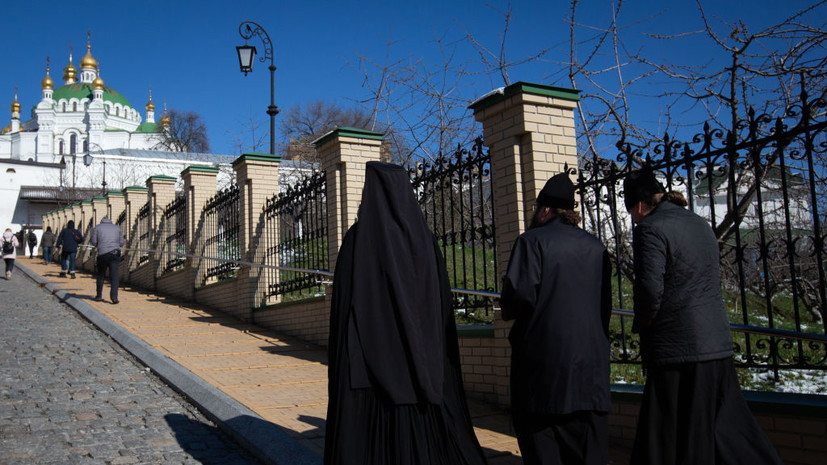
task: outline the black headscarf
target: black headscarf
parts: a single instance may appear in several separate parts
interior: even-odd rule
[[[414,195],[407,171],[399,166],[370,161],[366,166],[366,177],[354,241],[354,253],[351,318],[348,324],[348,345],[351,356],[351,388],[374,387],[397,405],[423,402],[438,404],[442,401],[444,374],[444,334],[438,263],[434,248],[433,236],[428,228]]]

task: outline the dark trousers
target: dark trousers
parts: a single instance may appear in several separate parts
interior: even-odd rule
[[[644,465],[699,464],[757,465],[782,463],[763,431],[753,417],[741,392],[732,360],[728,359],[649,368],[643,396],[631,463]]]
[[[44,259],[44,260],[47,264],[52,262],[52,252],[53,248],[51,247],[43,247]]]
[[[4,258],[5,266],[5,271],[8,272],[12,272],[14,268],[15,263],[15,259],[13,258],[6,258],[5,260]]]
[[[96,260],[97,273],[96,276],[96,297],[101,299],[106,270],[109,269],[110,287],[110,297],[113,302],[118,301],[119,272],[120,254],[114,251],[109,253],[98,256]]]
[[[579,411],[570,414],[558,415],[550,415],[514,414],[514,425],[524,465],[605,465],[608,461],[608,413],[588,411]]]

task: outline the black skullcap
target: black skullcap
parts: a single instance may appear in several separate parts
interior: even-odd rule
[[[656,178],[652,170],[644,168],[630,173],[624,181],[624,192],[625,196],[624,201],[627,211],[631,211],[637,203],[646,199],[657,193],[664,193],[665,190],[661,184]]]
[[[553,208],[561,208],[567,210],[573,210],[575,202],[574,198],[575,188],[567,173],[560,173],[549,179],[537,197],[537,203],[543,206]]]

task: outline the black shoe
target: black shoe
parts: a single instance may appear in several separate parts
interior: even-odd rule
[[[75,273],[71,273],[71,279],[76,279],[76,275]]]
[[[65,278],[67,274],[65,273],[67,272],[60,272],[59,277],[64,278]]]
[[[95,297],[93,300],[96,302],[101,302],[103,301],[102,297]]]
[[[118,304],[119,302],[118,300],[114,300],[113,299],[112,304]]]

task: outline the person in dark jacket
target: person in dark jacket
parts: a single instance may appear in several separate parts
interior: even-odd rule
[[[329,356],[329,402],[326,423],[324,465],[485,465],[485,458],[474,432],[463,389],[456,330],[446,267],[436,240],[428,228],[416,199],[406,170],[399,166],[369,161],[366,166],[364,187],[358,220],[345,235],[336,263],[330,319]]]
[[[774,449],[752,415],[740,390],[732,358],[732,341],[727,314],[723,303],[719,267],[719,249],[715,235],[706,220],[684,208],[686,201],[679,193],[666,193],[650,169],[632,172],[624,182],[625,205],[636,225],[633,232],[634,270],[634,314],[633,331],[640,334],[642,360],[647,373],[631,464],[737,464],[752,465],[781,463]]]
[[[97,269],[96,284],[96,294],[95,301],[102,301],[102,293],[106,271],[108,268],[110,279],[110,297],[113,304],[118,304],[119,268],[120,258],[121,256],[120,249],[124,244],[124,238],[121,229],[111,221],[108,217],[104,217],[91,233],[90,244],[97,248],[96,271]]]
[[[608,413],[610,409],[608,324],[611,313],[610,262],[605,246],[596,238],[578,227],[581,219],[574,209],[574,187],[567,174],[561,173],[549,179],[539,194],[531,226],[513,245],[507,272],[504,277],[500,302],[503,320],[515,320],[509,336],[512,349],[511,380],[511,400],[513,420],[524,464],[606,464],[608,460]]]
[[[30,230],[27,235],[27,243],[29,248],[30,258],[34,259],[34,252],[36,248],[38,241],[37,237],[33,230]]]
[[[44,261],[45,265],[51,263],[52,259],[52,254],[56,239],[56,237],[52,230],[51,226],[48,226],[41,239],[41,245],[43,249]]]
[[[73,280],[76,278],[75,271],[75,259],[79,244],[83,242],[83,237],[79,230],[75,229],[75,225],[74,221],[70,220],[65,228],[59,233],[56,246],[61,248],[61,270],[60,277],[66,277],[67,270]]]

